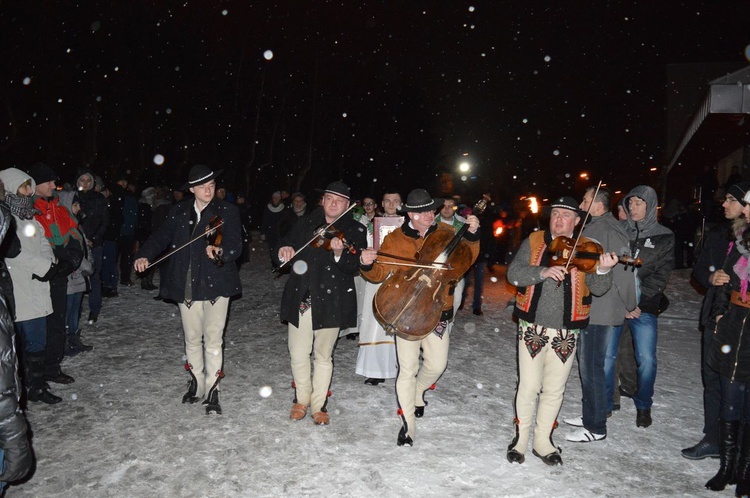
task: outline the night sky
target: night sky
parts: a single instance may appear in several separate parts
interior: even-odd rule
[[[731,62],[743,67],[750,38],[750,1],[676,2],[668,1],[592,2],[591,6],[571,8],[571,2],[499,1],[362,2],[138,1],[113,2],[1,2],[2,25],[0,167],[25,167],[40,159],[59,171],[62,179],[72,181],[76,167],[89,166],[109,180],[125,172],[144,183],[157,181],[181,184],[191,164],[202,163],[225,170],[224,180],[232,191],[247,191],[258,200],[279,189],[308,191],[339,178],[352,185],[355,195],[379,194],[388,186],[406,192],[417,185],[438,192],[442,173],[451,174],[454,192],[472,196],[486,189],[501,197],[535,193],[543,196],[578,190],[587,183],[577,176],[584,171],[618,190],[653,181],[649,168],[666,163],[668,64]],[[465,158],[473,167],[464,182],[455,168]],[[153,162],[158,153],[165,159],[161,165]]]

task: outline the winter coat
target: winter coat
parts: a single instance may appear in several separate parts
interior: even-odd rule
[[[49,282],[40,280],[32,276],[44,277],[56,261],[53,250],[45,236],[43,226],[34,219],[27,220],[14,215],[16,233],[20,242],[21,252],[14,257],[6,257],[6,265],[13,281],[13,294],[16,305],[15,314],[15,321],[25,321],[46,316],[52,313],[52,307]],[[0,172],[0,176],[8,192],[15,193],[22,184],[31,179],[32,190],[36,187],[34,180],[26,173],[12,168]]]
[[[715,271],[722,268],[726,259],[730,244],[735,239],[731,233],[731,221],[716,226],[708,231],[703,247],[693,266],[692,274],[696,281],[706,289],[700,316],[700,325],[705,328],[713,327],[715,323],[711,318],[711,310],[717,287],[711,284],[709,277]]]
[[[730,303],[731,291],[741,291],[741,281],[734,269],[735,265],[740,259],[740,253],[735,245],[724,262],[723,269],[730,277],[729,283],[717,288],[711,308],[709,326],[713,322],[716,328],[713,336],[708,358],[709,365],[721,375],[726,378],[746,383],[750,382],[750,319],[750,309]],[[721,316],[720,320],[716,322],[717,316]]]
[[[31,469],[33,457],[28,437],[28,424],[19,406],[19,401],[22,390],[20,380],[17,374],[17,361],[14,337],[14,326],[3,301],[0,296],[0,448],[3,452],[5,470],[0,476],[0,482],[16,481],[22,479]],[[4,205],[0,210],[0,239],[4,238],[8,230],[10,222],[10,213]]]
[[[565,277],[562,285],[557,285],[556,281],[541,276],[542,269],[549,266],[550,253],[546,250],[553,240],[549,231],[534,232],[522,243],[507,272],[507,280],[519,289],[514,315],[524,320],[555,329],[582,329],[588,325],[592,295],[602,295],[610,289],[612,281],[612,270],[602,275],[595,272],[583,275],[574,266]],[[537,264],[532,263],[532,254],[536,255]],[[538,240],[536,247],[532,246],[532,238]],[[581,285],[580,275],[585,276]],[[575,292],[576,288],[583,290]]]
[[[94,274],[94,264],[93,255],[88,247],[87,239],[80,227],[75,229],[79,232],[82,242],[84,256],[79,267],[68,275],[67,295],[85,292],[90,289],[89,277]],[[76,199],[77,193],[72,191],[63,191],[58,194],[59,204],[67,209],[72,219],[78,221],[76,217],[73,213],[72,206]]]
[[[241,285],[237,267],[233,262],[240,256],[242,248],[239,212],[235,206],[227,202],[214,198],[203,210],[200,215],[200,219],[196,224],[195,201],[191,199],[176,204],[172,207],[166,220],[158,229],[154,231],[138,252],[135,259],[147,258],[151,263],[167,251],[180,247],[193,238],[205,232],[212,218],[216,215],[223,220],[222,231],[223,264],[221,268],[206,256],[206,241],[200,239],[175,253],[164,261],[166,267],[162,268],[160,282],[160,295],[166,300],[181,303],[185,301],[188,268],[191,274],[191,300],[213,300],[219,297],[232,297],[241,294]]]
[[[410,226],[410,219],[406,217],[404,223],[397,229],[386,235],[380,248],[381,252],[412,259],[425,245],[431,247],[431,240],[451,240],[456,233],[456,229],[443,222],[436,222],[428,229],[423,238],[417,230]],[[443,310],[440,320],[449,320],[453,318],[453,308],[455,285],[476,260],[479,253],[479,232],[473,234],[467,231],[461,243],[467,244],[472,258],[462,266],[455,266],[452,270],[441,272],[447,281],[453,281],[454,285],[445,285],[441,298],[444,302]],[[361,271],[362,276],[370,282],[377,283],[385,281],[394,271],[405,267],[381,264],[386,261],[401,262],[393,258],[378,256],[379,263],[368,266],[362,266]]]
[[[100,193],[93,190],[93,183],[91,190],[78,192],[79,201],[81,209],[85,216],[81,217],[81,227],[93,244],[93,248],[102,246],[105,232],[109,222],[109,213],[106,198]],[[83,173],[78,175],[77,179],[84,174],[91,174],[89,173]]]
[[[275,249],[282,246],[278,244],[280,235],[279,226],[286,206],[282,202],[278,206],[274,206],[270,203],[266,205],[263,214],[261,224],[261,232],[265,237],[269,247],[275,252]]]
[[[675,264],[674,248],[675,242],[674,233],[657,222],[658,202],[655,190],[649,186],[641,185],[630,191],[623,199],[623,205],[628,206],[629,198],[636,197],[644,200],[647,206],[646,215],[642,221],[634,222],[626,208],[627,220],[621,222],[627,233],[632,257],[643,259],[643,264],[636,271],[639,280],[640,294],[638,305],[642,312],[657,314],[661,311],[660,306],[662,295]]]
[[[625,271],[621,268],[613,268],[612,273],[612,287],[607,292],[600,296],[594,296],[592,300],[589,323],[593,325],[599,325],[618,326],[623,324],[626,313],[635,309],[637,305],[636,298],[636,277],[633,271]],[[589,218],[583,232],[585,236],[601,244],[605,252],[614,252],[619,256],[630,253],[629,241],[626,233],[621,225],[609,211],[602,215]]]
[[[34,206],[40,213],[35,216],[35,220],[39,222],[44,229],[44,233],[57,259],[57,266],[56,273],[53,278],[60,277],[67,277],[71,272],[79,267],[84,256],[80,232],[76,229],[78,225],[67,209],[60,205],[58,196],[54,195],[50,199],[36,196]]]
[[[358,271],[358,256],[345,250],[336,262],[332,251],[308,245],[288,265],[306,262],[306,271],[297,272],[293,266],[283,292],[280,313],[280,319],[295,326],[299,326],[299,306],[309,295],[311,299],[312,325],[314,330],[325,328],[349,328],[357,325],[357,299],[354,278]],[[297,222],[290,233],[279,241],[279,247],[290,246],[296,249],[301,247],[312,238],[315,230],[327,224],[322,208],[318,208]],[[366,228],[351,217],[346,215],[336,222],[335,227],[343,232],[344,238],[356,248],[364,248],[366,244]]]

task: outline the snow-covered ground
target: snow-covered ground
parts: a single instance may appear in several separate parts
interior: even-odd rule
[[[485,315],[479,318],[466,310],[460,312],[453,332],[449,365],[435,392],[428,394],[428,405],[414,447],[396,447],[399,424],[392,381],[376,387],[368,386],[355,373],[356,341],[341,339],[336,350],[330,426],[315,426],[309,417],[299,422],[289,421],[292,393],[285,327],[278,321],[278,305],[286,277],[273,278],[265,246],[257,241],[251,262],[241,269],[245,295],[232,304],[226,335],[225,372],[221,399],[224,415],[206,416],[203,406],[181,404],[188,376],[183,369],[183,340],[177,307],[150,299],[154,294],[138,287],[120,288],[120,297],[106,300],[98,324],[84,326],[83,337],[95,350],[64,361],[63,370],[77,379],[69,386],[53,385],[53,392],[65,398],[56,406],[32,404],[28,412],[38,464],[32,479],[9,490],[8,497],[102,497],[327,496],[732,496],[734,491],[709,492],[702,486],[718,469],[718,460],[689,461],[680,456],[680,449],[696,443],[702,435],[700,343],[697,321],[701,296],[689,285],[689,269],[674,272],[667,292],[672,306],[660,319],[659,366],[653,412],[654,425],[647,429],[635,428],[635,407],[627,399],[610,420],[607,440],[585,444],[568,443],[563,437],[570,428],[561,423],[553,438],[563,449],[564,466],[549,468],[528,452],[524,465],[509,464],[504,454],[513,433],[513,398],[516,381],[515,330],[507,303],[511,295],[501,267],[486,276]],[[574,367],[560,419],[580,414],[580,383]],[[267,398],[259,394],[266,385],[273,391]]]

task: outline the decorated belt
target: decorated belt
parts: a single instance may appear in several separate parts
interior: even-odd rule
[[[731,294],[730,302],[735,305],[747,308],[750,308],[750,302],[748,301],[743,301],[741,292],[736,291],[732,291]]]

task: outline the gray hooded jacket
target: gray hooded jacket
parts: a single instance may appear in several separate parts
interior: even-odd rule
[[[623,205],[627,207],[630,198],[637,197],[645,201],[647,207],[646,214],[643,220],[637,222],[633,221],[627,208],[627,219],[621,223],[627,232],[632,256],[643,260],[643,265],[637,271],[641,294],[638,305],[642,312],[657,314],[661,297],[667,283],[675,262],[674,251],[675,240],[673,232],[657,222],[658,200],[654,189],[645,185],[634,187],[623,199]]]

